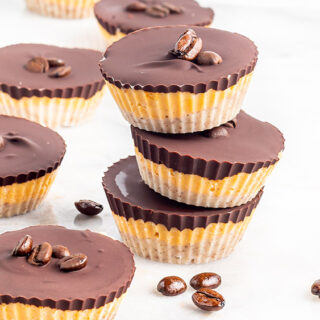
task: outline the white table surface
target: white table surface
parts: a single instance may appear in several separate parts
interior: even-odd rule
[[[320,243],[318,238],[320,221],[319,196],[319,128],[320,110],[319,99],[320,45],[319,41],[320,23],[320,6],[318,0],[301,1],[297,0],[203,0],[202,4],[210,5],[216,10],[215,27],[243,33],[253,39],[259,47],[260,57],[252,84],[245,102],[245,110],[258,118],[271,122],[282,130],[286,138],[286,149],[282,160],[268,181],[264,196],[243,240],[234,253],[229,258],[206,265],[182,266],[157,263],[136,257],[137,273],[117,316],[118,320],[137,319],[141,320],[212,319],[237,320],[292,319],[316,319],[320,314],[320,300],[310,294],[310,286],[315,279],[320,278]],[[108,93],[92,122],[76,128],[58,130],[68,144],[67,154],[52,190],[41,208],[30,214],[0,221],[0,232],[38,224],[59,224],[67,227],[105,232],[115,238],[120,238],[112,218],[101,184],[102,174],[112,163],[134,153],[128,125],[122,118],[114,102]],[[41,17],[26,11],[22,0],[0,0],[0,46],[21,42],[40,42],[74,47],[78,46],[103,49],[104,45],[94,19],[68,21]],[[155,290],[158,281],[165,275],[181,275],[187,282],[195,273],[213,270],[221,275],[224,281],[219,290],[226,297],[226,307],[218,313],[204,313],[195,308],[191,301],[192,289],[180,296],[171,298],[160,296]],[[89,219],[78,214],[72,202],[85,198],[90,198],[106,205],[102,215]]]

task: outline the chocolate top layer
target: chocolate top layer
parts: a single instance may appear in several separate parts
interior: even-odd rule
[[[0,186],[12,184],[16,182],[21,183],[38,178],[54,170],[60,165],[66,150],[66,146],[62,137],[52,130],[25,119],[0,115],[0,140],[4,143],[0,145]]]
[[[99,234],[88,231],[76,231],[57,226],[36,226],[0,235],[0,286],[1,290],[0,297],[0,303],[10,303],[17,302],[39,306],[44,306],[64,310],[81,310],[101,307],[106,303],[112,301],[126,291],[131,282],[135,271],[133,256],[127,247],[120,242]],[[46,241],[52,245],[61,244],[67,247],[71,253],[84,253],[88,258],[88,264],[84,269],[69,273],[62,273],[57,266],[57,259],[52,259],[48,265],[41,267],[37,267],[29,264],[24,257],[12,257],[11,252],[19,240],[27,233],[32,237],[34,246]]]
[[[179,7],[183,8],[183,12],[178,14],[169,14],[168,16],[161,18],[148,15],[144,12],[137,12],[127,11],[126,9],[129,4],[133,4],[134,0],[102,0],[96,4],[94,10],[96,17],[99,22],[109,33],[114,34],[119,30],[123,33],[127,34],[134,31],[147,27],[164,26],[174,25],[207,26],[211,24],[213,19],[214,13],[212,9],[200,7],[196,1],[192,0],[171,0],[167,1],[155,0],[143,0],[141,1],[148,5],[154,5],[161,4],[165,2],[171,3]]]
[[[244,205],[232,208],[214,209],[205,208],[188,205],[174,201],[162,196],[151,189],[143,182],[139,172],[135,157],[131,156],[114,164],[105,174],[103,179],[103,183],[109,202],[112,211],[117,215],[124,216],[128,219],[133,218],[136,220],[142,219],[145,221],[151,221],[157,224],[163,224],[169,229],[174,227],[182,230],[187,228],[192,229],[199,227],[206,227],[208,224],[220,222],[225,223],[229,221],[237,222],[241,221],[252,212],[258,203],[262,194],[261,190],[256,198]]]
[[[262,167],[266,167],[274,163],[279,160],[279,154],[284,148],[284,139],[280,131],[269,123],[260,121],[250,116],[241,110],[237,117],[237,124],[236,128],[226,128],[228,135],[219,137],[206,137],[202,132],[187,134],[164,134],[149,132],[133,127],[131,127],[135,145],[145,158],[150,160],[158,164],[162,164],[177,171],[189,174],[196,174],[200,176],[215,180],[234,175],[240,172],[245,172],[249,173],[256,171]]]
[[[99,90],[103,87],[104,82],[98,67],[98,63],[101,58],[101,53],[95,50],[81,49],[73,49],[37,44],[18,44],[0,48],[0,89],[16,99],[33,96],[42,97],[57,97],[62,98],[81,97],[87,99],[93,96]],[[46,58],[55,58],[62,59],[65,63],[72,68],[70,75],[59,78],[52,78],[48,77],[48,73],[34,73],[26,70],[25,65],[30,59],[40,56]]]
[[[188,28],[185,26],[174,26],[170,27],[160,27],[145,29],[132,33],[110,46],[105,53],[105,58],[99,63],[105,79],[118,87],[141,89],[152,92],[174,92],[179,91],[197,93],[205,92],[210,89],[223,90],[235,84],[239,79],[253,70],[257,60],[257,49],[253,42],[242,35],[216,29],[200,27],[191,27],[203,41],[203,51],[214,51],[222,57],[223,61],[220,65],[198,65],[191,61],[179,59],[170,53],[179,37]]]

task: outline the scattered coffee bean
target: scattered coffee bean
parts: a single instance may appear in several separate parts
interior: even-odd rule
[[[55,58],[48,58],[47,60],[49,64],[49,67],[52,68],[58,67],[65,66],[65,62],[61,59]]]
[[[202,135],[209,138],[216,138],[228,136],[228,132],[226,128],[223,126],[219,126],[221,127],[218,127],[201,132]]]
[[[52,248],[52,257],[59,259],[70,256],[70,252],[68,248],[64,246],[60,245],[54,245]]]
[[[32,251],[33,241],[31,236],[30,235],[26,235],[21,239],[20,239],[13,251],[12,254],[14,256],[26,256]]]
[[[182,11],[184,11],[182,7],[179,7],[171,3],[166,2],[162,3],[163,4],[161,5],[165,7],[170,10],[168,11],[173,14],[179,14],[184,12]]]
[[[49,65],[48,60],[42,57],[35,57],[31,59],[30,59],[25,66],[26,69],[31,72],[38,73],[44,73],[48,71],[49,69]]]
[[[0,151],[3,147],[4,149],[5,144],[5,140],[4,140],[3,136],[0,135]]]
[[[197,290],[201,288],[207,288],[214,289],[220,286],[221,282],[221,278],[218,274],[214,273],[202,273],[195,275],[190,281],[190,286]]]
[[[29,257],[28,258],[28,262],[33,265],[40,266],[42,266],[47,264],[50,262],[52,254],[52,246],[47,242],[45,242],[41,244],[33,248],[33,249]]]
[[[48,75],[51,78],[60,78],[68,76],[71,72],[71,67],[69,66],[61,66],[63,67],[59,67],[51,71]]]
[[[91,200],[81,200],[77,202],[75,202],[75,206],[79,212],[85,215],[89,216],[93,216],[98,214],[102,212],[103,208],[104,207],[100,204]]]
[[[201,309],[207,311],[217,311],[222,309],[225,305],[225,301],[222,295],[212,289],[208,288],[202,288],[196,291],[192,296],[192,299],[195,305]]]
[[[223,60],[222,60],[221,56],[214,52],[210,51],[202,51],[204,52],[200,52],[197,57],[197,64],[202,65],[214,65],[221,64]]]
[[[202,48],[202,42],[201,38],[197,37],[197,36],[194,30],[190,29],[189,29],[183,33],[179,38],[175,46],[173,51],[170,52],[174,54],[179,58],[190,61],[195,59],[198,55],[200,52]]]
[[[320,297],[320,280],[316,280],[313,284],[311,290],[312,294],[316,295]]]
[[[149,15],[155,17],[162,18],[168,16],[170,14],[170,10],[167,8],[161,5],[154,5],[149,7],[148,7],[145,12]]]
[[[237,120],[235,117],[234,119],[222,125],[225,127],[232,128],[236,128],[237,124]]]
[[[139,12],[144,11],[147,9],[147,5],[145,3],[138,1],[134,1],[136,2],[133,2],[126,7],[126,10],[129,11]]]
[[[81,253],[77,253],[79,254],[74,254],[67,257],[65,257],[59,260],[58,265],[61,271],[68,272],[70,272],[80,270],[84,268],[87,264],[88,259],[87,256]]]
[[[157,290],[161,293],[166,296],[175,296],[181,294],[186,291],[187,287],[186,283],[185,282],[182,278],[175,276],[169,276],[164,278],[158,283]]]

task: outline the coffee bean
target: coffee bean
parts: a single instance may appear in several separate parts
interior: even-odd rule
[[[146,10],[147,9],[147,5],[145,3],[138,1],[134,1],[136,2],[133,2],[126,7],[127,12],[128,11],[141,12]]]
[[[164,278],[158,283],[157,290],[161,293],[166,296],[175,296],[181,294],[186,291],[187,287],[186,283],[185,282],[182,278],[175,276],[169,276]]]
[[[316,295],[320,297],[320,280],[316,280],[313,284],[311,290],[312,294]]]
[[[77,253],[79,254],[74,254],[67,257],[65,257],[59,260],[58,265],[61,271],[68,272],[70,272],[80,270],[84,268],[87,264],[88,259],[87,256],[81,253]]]
[[[146,10],[146,14],[150,15],[151,16],[161,18],[168,16],[170,14],[170,10],[167,8],[161,5],[155,5],[148,7]]]
[[[232,128],[236,128],[237,124],[237,120],[235,117],[234,119],[222,125],[225,127]]]
[[[228,134],[229,134],[227,130],[224,126],[219,126],[221,127],[218,127],[201,132],[202,135],[209,138],[216,138],[228,136]]]
[[[209,272],[207,273],[201,273],[194,276],[190,281],[190,286],[197,290],[201,288],[207,288],[214,289],[220,286],[221,282],[221,278],[218,274]]]
[[[65,62],[61,59],[55,58],[48,58],[47,60],[49,64],[50,69],[51,68],[65,66]]]
[[[28,262],[33,265],[40,266],[42,266],[47,264],[50,262],[52,255],[52,246],[47,242],[45,242],[41,244],[33,248],[33,249],[29,257],[28,258]]]
[[[192,296],[192,299],[195,305],[201,309],[207,311],[217,311],[222,309],[225,305],[225,301],[222,295],[212,289],[208,288],[202,288],[196,291]]]
[[[38,73],[44,73],[48,71],[49,69],[49,65],[48,60],[42,57],[35,57],[31,59],[30,59],[25,66],[26,69],[31,72]]]
[[[32,249],[33,243],[32,237],[30,235],[26,235],[21,239],[20,239],[13,251],[12,254],[14,256],[26,256],[30,253]]]
[[[210,51],[202,51],[204,52],[200,52],[197,57],[197,64],[202,65],[214,65],[221,64],[223,60],[222,59],[220,55],[214,52]]]
[[[63,67],[59,67],[51,71],[48,75],[51,78],[60,78],[68,76],[71,72],[71,67],[69,66],[61,66]]]
[[[75,202],[75,206],[79,212],[85,215],[89,216],[93,216],[98,214],[102,212],[103,208],[104,207],[100,204],[91,200],[81,200],[77,202]]]
[[[202,48],[202,42],[201,38],[198,38],[194,30],[190,29],[189,29],[183,33],[179,38],[172,52],[174,54],[179,58],[190,61],[195,59],[200,52]]]
[[[61,259],[65,257],[70,256],[70,252],[68,248],[64,246],[60,245],[54,245],[52,248],[52,257],[59,259]]]
[[[161,6],[167,7],[165,8],[169,9],[170,13],[175,14],[179,14],[184,12],[183,8],[181,7],[179,7],[171,3],[165,2],[161,4],[163,5]]]

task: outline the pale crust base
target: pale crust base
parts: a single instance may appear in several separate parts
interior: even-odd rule
[[[116,299],[100,308],[77,311],[62,310],[54,309],[47,307],[37,307],[33,305],[29,305],[18,303],[4,304],[0,304],[0,320],[113,320],[118,310],[119,306],[122,301],[125,294]]]
[[[31,211],[37,208],[45,198],[51,187],[51,186],[55,179],[57,174],[57,170],[53,171],[40,178],[28,181],[24,183],[16,183],[0,187],[0,218],[5,217],[9,217],[26,213]],[[1,312],[0,314],[0,320],[1,320]]]
[[[28,98],[27,96],[17,100],[13,98],[8,94],[0,91],[0,114],[21,117],[37,122],[45,126],[52,128],[63,126],[68,127],[77,125],[88,120],[92,117],[100,103],[106,91],[106,86],[104,86],[102,90],[98,91],[95,95],[88,99],[78,98],[61,98],[35,97]]]
[[[230,177],[227,177],[221,180],[212,180],[192,174],[186,174],[176,171],[161,164],[157,164],[149,160],[144,158],[142,154],[135,147],[136,156],[139,169],[142,178],[149,187],[162,195],[174,200],[188,204],[199,206],[214,208],[222,208],[239,206],[253,199],[265,184],[266,180],[273,170],[275,165],[271,165],[268,167],[264,167],[250,174],[244,173],[240,173]]]
[[[241,78],[234,86],[222,91],[217,91],[211,89],[204,93],[195,94],[187,92],[165,93],[154,93],[141,90],[119,88],[114,85],[107,82],[109,88],[125,119],[134,126],[149,131],[167,133],[182,133],[202,131],[216,127],[229,121],[236,117],[240,110],[250,82],[253,74],[251,73]]]
[[[128,220],[113,213],[114,218],[124,242],[135,254],[156,261],[179,264],[195,264],[206,263],[226,257],[231,253],[242,238],[252,217],[253,211],[250,216],[246,217],[245,220],[237,223],[230,222],[226,223],[214,223],[210,224],[205,228],[188,229],[180,230],[173,228],[169,231],[164,225],[151,222],[145,222],[142,220],[135,220],[131,218]]]
[[[93,14],[93,9],[94,5],[97,0],[26,0],[26,4],[28,9],[34,12],[45,16],[49,16],[59,18],[64,18],[73,19],[91,17]]]
[[[108,45],[110,45],[115,42],[126,36],[127,35],[119,30],[117,30],[115,34],[111,34],[98,23],[99,28],[101,33],[105,39]]]

